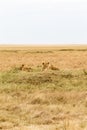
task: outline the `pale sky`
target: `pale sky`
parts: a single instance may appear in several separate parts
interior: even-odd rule
[[[44,45],[51,44],[86,44],[87,42],[87,0],[0,0],[0,44],[41,44],[39,45],[44,44]]]

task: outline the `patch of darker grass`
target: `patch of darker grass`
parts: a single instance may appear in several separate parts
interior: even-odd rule
[[[53,51],[27,51],[24,53],[28,54],[26,53],[36,54],[40,54],[43,53],[41,54],[45,53],[43,54],[48,53],[53,53]]]
[[[58,51],[87,51],[87,49],[61,49]]]
[[[75,51],[75,49],[61,49],[58,51]]]
[[[55,71],[41,72],[43,71],[39,72],[35,71],[36,72],[25,72],[16,70],[12,71],[13,70],[6,72],[2,72],[2,74],[0,74],[0,83],[3,84],[9,84],[14,85],[16,84],[18,86],[29,86],[33,85],[36,89],[36,87],[38,88],[42,88],[40,87],[44,88],[57,90],[59,89],[63,90],[64,89],[68,90],[77,89],[79,90],[86,89],[87,83],[87,76],[82,72],[84,71],[78,72],[78,71],[74,73],[73,71],[59,71],[53,72]]]
[[[18,53],[20,51],[18,50],[0,50],[2,52],[9,52]]]

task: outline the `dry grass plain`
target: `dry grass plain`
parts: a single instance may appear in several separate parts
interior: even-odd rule
[[[77,46],[77,47],[47,47],[48,48],[44,47],[6,47],[2,46],[0,49],[0,70],[3,71],[1,70],[6,70],[10,68],[11,67],[21,65],[23,63],[24,65],[24,63],[34,67],[41,65],[41,64],[43,61],[48,62],[48,61],[56,66],[57,66],[61,69],[78,69],[87,68],[87,47],[85,47],[83,46],[82,48]]]
[[[87,46],[80,46],[50,47],[35,47],[13,46],[15,47],[9,46],[1,46],[0,49],[0,129],[5,130],[87,130]],[[42,62],[48,62],[53,65],[59,68],[59,70],[50,70],[42,71]],[[27,65],[33,69],[29,72],[19,70],[19,67],[23,64]]]

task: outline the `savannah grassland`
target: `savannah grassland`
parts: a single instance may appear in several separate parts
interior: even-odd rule
[[[0,49],[0,129],[5,130],[87,130],[87,48],[86,46],[72,47],[74,46],[67,47],[69,46],[63,47],[19,47],[1,46]],[[42,71],[42,62],[49,62],[60,70],[50,70]],[[22,71],[17,69],[23,64],[27,65],[32,68],[32,72]]]

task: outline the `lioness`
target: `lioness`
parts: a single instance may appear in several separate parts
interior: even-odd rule
[[[25,64],[22,64],[19,69],[23,71],[28,71],[28,72],[32,71],[32,68],[24,65]]]
[[[50,69],[51,70],[58,70],[60,69],[54,66],[48,62],[43,62],[42,65],[42,71]]]
[[[47,70],[49,67],[49,62],[43,62],[42,65],[42,71]]]

